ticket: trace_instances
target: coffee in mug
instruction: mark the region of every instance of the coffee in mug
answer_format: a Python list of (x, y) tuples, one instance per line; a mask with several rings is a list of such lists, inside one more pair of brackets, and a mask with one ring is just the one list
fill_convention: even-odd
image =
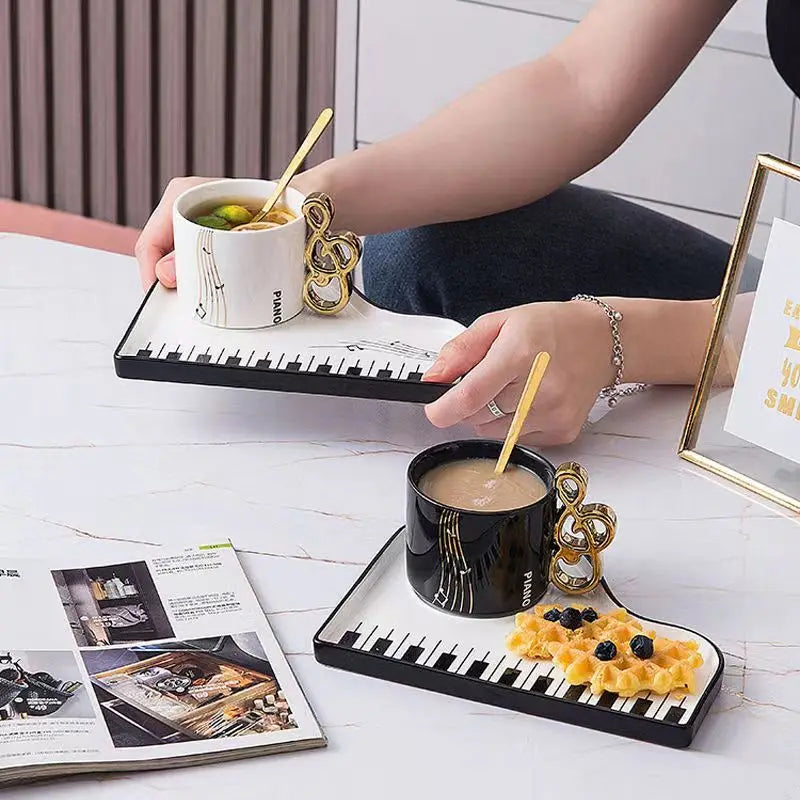
[[(588, 478), (582, 466), (572, 461), (557, 468), (540, 454), (519, 446), (512, 450), (508, 468), (519, 482), (506, 484), (482, 507), (474, 505), (486, 499), (486, 480), (490, 480), (503, 442), (475, 439), (438, 444), (417, 455), (408, 466), (405, 540), (407, 576), (416, 595), (435, 608), (462, 616), (485, 617), (507, 616), (529, 608), (541, 599), (550, 583), (567, 593), (577, 594), (592, 590), (602, 578), (601, 552), (613, 540), (616, 522), (613, 510), (601, 504), (584, 504)], [(466, 479), (467, 487), (458, 483), (459, 474)]]
[(472, 458), (439, 464), (421, 476), (419, 483), (420, 492), (433, 500), (458, 509), (477, 511), (509, 511), (535, 503), (547, 494), (547, 487), (544, 481), (533, 471), (516, 464), (509, 464), (502, 474), (495, 474), (496, 459)]

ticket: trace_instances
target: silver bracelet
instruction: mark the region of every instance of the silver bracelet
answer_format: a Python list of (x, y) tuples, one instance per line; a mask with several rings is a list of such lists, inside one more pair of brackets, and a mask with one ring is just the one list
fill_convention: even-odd
[(620, 332), (620, 324), (623, 318), (622, 314), (603, 301), (596, 297), (584, 294), (577, 294), (571, 300), (590, 302), (600, 307), (604, 312), (610, 323), (612, 343), (612, 362), (616, 369), (616, 373), (613, 383), (599, 392), (599, 398), (607, 401), (609, 407), (614, 407), (622, 398), (638, 394), (649, 389), (648, 385), (643, 383), (636, 383), (622, 387), (624, 367), (624, 356)]

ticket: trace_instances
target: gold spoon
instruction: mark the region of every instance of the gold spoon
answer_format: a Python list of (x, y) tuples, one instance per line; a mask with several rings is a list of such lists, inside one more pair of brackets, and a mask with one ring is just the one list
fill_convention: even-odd
[(233, 230), (239, 230), (259, 222), (271, 211), (306, 158), (333, 119), (333, 109), (327, 108), (322, 111), (292, 158), (284, 172), (281, 176), (274, 191), (262, 207), (249, 222), (243, 225), (236, 226)]
[(537, 393), (550, 360), (550, 355), (543, 351), (538, 353), (534, 360), (521, 397), (519, 401), (502, 449), (494, 470), (494, 474), (502, 474), (505, 470), (512, 452), (519, 438), (523, 426)]

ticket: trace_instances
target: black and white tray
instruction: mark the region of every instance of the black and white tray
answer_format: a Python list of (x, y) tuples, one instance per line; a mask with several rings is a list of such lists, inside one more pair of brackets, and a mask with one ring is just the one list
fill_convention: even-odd
[(419, 403), (431, 402), (445, 392), (450, 385), (420, 381), (444, 344), (465, 329), (459, 323), (446, 319), (401, 315), (377, 308), (355, 291), (347, 307), (334, 316), (322, 316), (307, 310), (294, 319), (274, 328), (247, 330), (216, 329), (180, 313), (176, 294), (156, 283), (149, 291), (113, 356), (118, 376), (125, 378), (391, 400)]
[[(707, 638), (685, 628), (658, 622), (630, 613), (660, 635), (671, 638), (696, 640), (705, 664), (697, 671), (698, 691), (692, 696), (642, 694), (626, 699), (609, 692), (596, 696), (583, 686), (570, 686), (552, 662), (521, 659), (504, 648), (507, 634), (514, 628), (513, 619), (465, 619), (432, 609), (416, 597), (406, 579), (403, 529), (392, 536), (314, 637), (315, 656), (319, 662), (345, 670), (641, 740), (674, 747), (688, 747), (720, 689), (724, 662), (719, 648)], [(621, 607), (605, 583), (579, 600), (602, 612)], [(541, 602), (565, 602), (554, 590)]]

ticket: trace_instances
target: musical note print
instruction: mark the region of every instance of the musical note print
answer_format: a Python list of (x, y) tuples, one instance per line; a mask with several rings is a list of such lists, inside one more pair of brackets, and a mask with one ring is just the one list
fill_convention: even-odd
[(224, 284), (221, 280), (213, 254), (213, 237), (214, 231), (210, 229), (202, 229), (198, 235), (197, 248), (197, 261), (199, 273), (198, 288), (198, 300), (195, 312), (197, 317), (203, 321), (208, 315), (210, 323), (225, 326), (227, 319), (227, 305), (224, 290)]
[(376, 340), (360, 339), (354, 342), (342, 342), (334, 344), (318, 345), (313, 345), (308, 349), (345, 349), (351, 352), (357, 352), (370, 351), (390, 354), (413, 360), (433, 362), (438, 355), (436, 352), (413, 346), (397, 340), (390, 341), (384, 340)]
[(471, 569), (467, 564), (461, 541), (459, 526), (459, 513), (452, 510), (444, 509), (440, 518), (438, 529), (438, 539), (440, 558), (440, 583), (432, 602), (450, 611), (471, 614), (473, 610), (474, 598)]

